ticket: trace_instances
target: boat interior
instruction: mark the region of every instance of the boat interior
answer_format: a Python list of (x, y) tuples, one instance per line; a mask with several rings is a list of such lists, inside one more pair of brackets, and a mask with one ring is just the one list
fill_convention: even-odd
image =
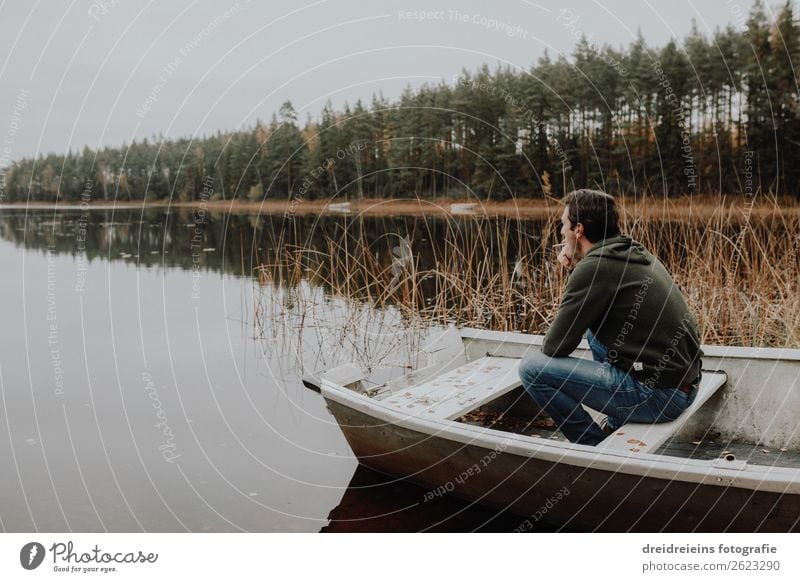
[[(786, 449), (782, 447), (768, 447), (760, 443), (740, 441), (734, 438), (725, 438), (723, 434), (710, 428), (697, 427), (691, 432), (682, 431), (672, 434), (650, 452), (654, 454), (701, 460), (725, 459), (730, 462), (739, 461), (755, 465), (800, 468), (800, 451)], [(459, 417), (456, 421), (490, 429), (546, 439), (568, 442), (546, 413), (542, 412), (521, 387)], [(620, 432), (625, 432), (625, 427), (621, 427)]]

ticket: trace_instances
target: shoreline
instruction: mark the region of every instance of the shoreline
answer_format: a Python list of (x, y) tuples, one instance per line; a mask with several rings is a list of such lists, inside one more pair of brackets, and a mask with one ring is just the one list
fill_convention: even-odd
[[(5, 210), (120, 210), (181, 209), (202, 208), (209, 211), (233, 214), (299, 215), (380, 216), (475, 216), (521, 218), (548, 218), (561, 210), (559, 199), (476, 202), (462, 199), (441, 199), (434, 201), (410, 199), (366, 199), (349, 202), (349, 210), (341, 210), (343, 203), (321, 200), (249, 202), (228, 200), (179, 202), (172, 203), (163, 201), (144, 203), (138, 201), (96, 202), (87, 203), (69, 202), (52, 203), (32, 202), (0, 203), (0, 211)], [(780, 215), (800, 215), (800, 205), (788, 199), (763, 201), (752, 204), (740, 196), (733, 197), (717, 196), (659, 200), (649, 199), (636, 201), (619, 197), (621, 212), (627, 216), (660, 217), (683, 217), (690, 216), (707, 217), (719, 212), (735, 214)]]

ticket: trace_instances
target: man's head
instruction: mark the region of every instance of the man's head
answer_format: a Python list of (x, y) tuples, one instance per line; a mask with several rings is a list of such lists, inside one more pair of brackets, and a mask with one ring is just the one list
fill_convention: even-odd
[(580, 189), (571, 192), (564, 197), (565, 212), (573, 231), (579, 225), (583, 225), (583, 234), (590, 242), (594, 242), (619, 235), (619, 220), (614, 197), (601, 191), (586, 189)]
[(585, 255), (594, 243), (619, 234), (619, 220), (614, 198), (607, 194), (596, 190), (580, 189), (571, 192), (564, 197), (563, 202), (565, 206), (561, 219), (562, 225), (561, 231), (565, 244), (564, 254), (569, 257), (573, 265)]

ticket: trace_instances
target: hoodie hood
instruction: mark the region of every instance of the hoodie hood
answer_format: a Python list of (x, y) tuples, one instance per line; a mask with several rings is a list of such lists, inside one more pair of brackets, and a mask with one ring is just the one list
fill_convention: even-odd
[(585, 258), (591, 257), (612, 259), (635, 264), (651, 265), (654, 259), (653, 255), (648, 251), (638, 242), (626, 235), (621, 235), (604, 239), (595, 243), (585, 256)]

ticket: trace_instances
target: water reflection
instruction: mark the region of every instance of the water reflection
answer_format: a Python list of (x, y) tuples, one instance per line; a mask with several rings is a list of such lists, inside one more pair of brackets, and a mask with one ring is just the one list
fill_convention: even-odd
[[(438, 226), (400, 218), (358, 222), (337, 217), (323, 219), (207, 214), (198, 222), (193, 211), (132, 210), (62, 211), (3, 210), (0, 214), (0, 262), (12, 276), (0, 289), (5, 333), (0, 335), (0, 385), (4, 412), (0, 418), (0, 465), (14, 469), (0, 473), (0, 504), (4, 509), (2, 525), (6, 531), (318, 531), (327, 524), (334, 530), (352, 522), (346, 514), (370, 497), (377, 506), (402, 497), (419, 499), (418, 489), (403, 483), (353, 490), (363, 477), (342, 435), (320, 396), (301, 387), (300, 372), (349, 358), (353, 334), (337, 334), (343, 324), (354, 320), (371, 347), (366, 357), (382, 364), (381, 373), (400, 374), (412, 359), (425, 330), (405, 332), (395, 309), (363, 309), (330, 296), (315, 304), (315, 325), (303, 325), (288, 301), (289, 286), (258, 288), (288, 315), (271, 336), (253, 338), (253, 269), (281, 241), (324, 247), (326, 236), (363, 227), (377, 250), (392, 260), (388, 232), (428, 239)], [(424, 511), (405, 510), (406, 529), (476, 529), (496, 513), (484, 508), (460, 508), (456, 500), (445, 500), (426, 525)], [(385, 510), (375, 509), (363, 523), (376, 530), (395, 530), (399, 525), (373, 519)], [(308, 292), (320, 293), (310, 281), (302, 281)], [(389, 328), (400, 331), (395, 335), (374, 331)], [(202, 237), (191, 245), (198, 226)]]
[[(342, 499), (328, 516), (330, 523), (321, 529), (322, 533), (358, 532), (512, 532), (525, 522), (525, 518), (507, 513), (502, 513), (487, 507), (466, 502), (451, 496), (442, 496), (424, 502), (427, 490), (412, 484), (394, 479), (359, 465), (356, 470)], [(554, 527), (539, 522), (535, 531), (543, 532), (556, 531)]]
[(279, 260), (276, 249), (304, 249), (326, 254), (331, 252), (330, 241), (339, 241), (344, 246), (366, 241), (369, 251), (383, 267), (390, 268), (395, 257), (392, 251), (406, 238), (415, 256), (417, 269), (431, 269), (448, 251), (440, 246), (449, 232), (454, 246), (467, 246), (469, 242), (479, 239), (486, 242), (485, 251), (491, 257), (506, 256), (516, 260), (519, 241), (539, 240), (544, 223), (540, 221), (522, 221), (476, 217), (428, 218), (380, 216), (376, 217), (229, 214), (185, 208), (167, 209), (103, 209), (84, 212), (78, 209), (52, 210), (25, 210), (21, 208), (4, 208), (0, 214), (0, 237), (20, 247), (76, 256), (83, 253), (88, 260), (122, 260), (146, 267), (157, 266), (207, 270), (245, 276), (252, 276), (254, 267)]

